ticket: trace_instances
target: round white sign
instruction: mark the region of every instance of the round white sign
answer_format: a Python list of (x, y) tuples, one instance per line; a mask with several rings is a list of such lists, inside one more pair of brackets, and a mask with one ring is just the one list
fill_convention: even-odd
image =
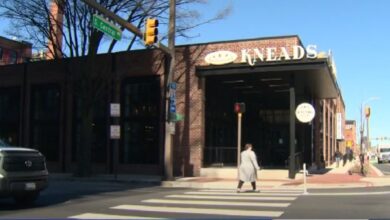
[(222, 65), (234, 62), (237, 58), (237, 56), (234, 52), (228, 51), (215, 51), (217, 52), (208, 53), (210, 54), (206, 55), (205, 60), (208, 64), (217, 65)]
[(307, 103), (302, 103), (298, 105), (295, 112), (297, 118), (300, 122), (307, 123), (313, 120), (313, 119), (315, 115), (315, 110), (313, 106), (311, 104)]

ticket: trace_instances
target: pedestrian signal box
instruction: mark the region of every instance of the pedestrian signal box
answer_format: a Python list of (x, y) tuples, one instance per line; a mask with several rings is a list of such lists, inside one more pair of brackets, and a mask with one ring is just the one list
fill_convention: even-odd
[(234, 106), (234, 112), (237, 113), (244, 113), (245, 111), (245, 103), (235, 103)]

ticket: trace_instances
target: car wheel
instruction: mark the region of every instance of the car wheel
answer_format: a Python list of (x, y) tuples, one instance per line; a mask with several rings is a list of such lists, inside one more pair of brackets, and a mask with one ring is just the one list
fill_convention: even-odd
[(15, 195), (14, 198), (15, 202), (20, 205), (31, 205), (35, 202), (39, 195), (39, 192), (25, 192), (27, 193), (19, 194)]

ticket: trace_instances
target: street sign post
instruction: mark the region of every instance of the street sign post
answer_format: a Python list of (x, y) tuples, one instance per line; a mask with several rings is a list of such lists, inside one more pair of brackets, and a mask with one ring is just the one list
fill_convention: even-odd
[(95, 28), (110, 36), (116, 40), (120, 40), (122, 36), (122, 31), (116, 26), (102, 17), (96, 14), (94, 14), (93, 17), (93, 21), (92, 23)]

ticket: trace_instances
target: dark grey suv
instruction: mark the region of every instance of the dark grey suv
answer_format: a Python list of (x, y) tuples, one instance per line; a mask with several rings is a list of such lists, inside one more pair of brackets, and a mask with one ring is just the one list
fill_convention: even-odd
[(0, 139), (0, 197), (13, 197), (17, 203), (24, 204), (31, 204), (37, 199), (41, 191), (48, 186), (48, 172), (46, 166), (45, 157), (38, 151), (34, 149), (10, 146)]

